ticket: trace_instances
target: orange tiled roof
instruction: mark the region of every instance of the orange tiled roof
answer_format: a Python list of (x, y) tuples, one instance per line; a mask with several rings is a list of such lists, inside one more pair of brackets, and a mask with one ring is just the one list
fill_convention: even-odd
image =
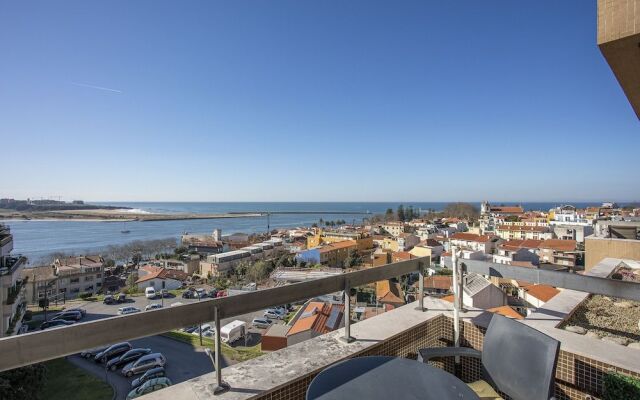
[(548, 285), (538, 284), (528, 286), (524, 287), (528, 294), (542, 301), (547, 302), (561, 291), (556, 288)]
[(502, 307), (497, 307), (489, 309), (486, 310), (489, 312), (495, 313), (509, 318), (516, 319), (524, 319), (524, 317), (514, 310), (512, 307), (508, 306), (500, 306)]
[(172, 279), (182, 281), (186, 280), (188, 278), (188, 274), (182, 271), (152, 266), (143, 266), (141, 269), (145, 270), (148, 273), (139, 278), (136, 282), (137, 283), (145, 282), (146, 281), (157, 278), (162, 279)]
[(481, 235), (470, 233), (462, 232), (458, 232), (453, 234), (450, 238), (453, 240), (457, 240), (470, 241), (476, 242), (483, 243), (489, 242), (493, 237), (494, 236), (488, 235)]
[(549, 249), (557, 251), (576, 251), (577, 242), (574, 240), (548, 239), (550, 240), (544, 240), (540, 246), (540, 248), (545, 249)]
[(400, 252), (395, 252), (391, 254), (393, 262), (395, 262), (413, 259), (414, 257), (411, 253), (404, 251)]
[(401, 296), (402, 296), (400, 286), (398, 283), (392, 282), (389, 280), (384, 280), (376, 282), (376, 293), (378, 300), (383, 303), (391, 303), (404, 304), (404, 301)]
[(303, 318), (299, 318), (287, 333), (287, 336), (302, 332), (309, 330), (312, 330), (320, 334), (324, 334), (330, 332), (332, 329), (326, 326), (326, 322), (330, 316), (331, 312), (334, 307), (343, 312), (344, 308), (344, 304), (333, 304), (321, 302), (310, 302), (307, 306), (303, 313), (309, 313), (310, 315)]
[[(441, 289), (446, 290), (450, 290), (453, 284), (452, 276), (433, 276), (424, 278), (424, 287), (427, 288)], [(415, 285), (419, 285), (417, 281)]]

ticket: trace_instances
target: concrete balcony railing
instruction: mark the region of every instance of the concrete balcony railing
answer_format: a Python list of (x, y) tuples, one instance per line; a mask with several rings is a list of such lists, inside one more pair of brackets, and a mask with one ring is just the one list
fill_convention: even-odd
[[(414, 358), (419, 348), (448, 346), (453, 340), (454, 325), (450, 303), (426, 297), (424, 307), (414, 303), (295, 345), (170, 387), (148, 395), (144, 399), (195, 399), (214, 398), (214, 389), (222, 374), (231, 389), (215, 397), (223, 399), (303, 399), (307, 387), (314, 376), (329, 365), (347, 358), (366, 355), (387, 355)], [(0, 371), (64, 356), (97, 346), (166, 332), (170, 330), (207, 321), (236, 316), (271, 306), (293, 302), (324, 294), (331, 293), (365, 284), (424, 270), (430, 264), (427, 257), (301, 283), (147, 312), (98, 320), (63, 328), (0, 339)], [(640, 377), (640, 351), (602, 342), (595, 344), (585, 337), (572, 334), (548, 325), (549, 319), (536, 317), (545, 324), (529, 321), (524, 322), (561, 341), (561, 352), (556, 375), (556, 395), (558, 399), (585, 399), (589, 396), (599, 396), (602, 391), (602, 377), (609, 369)], [(640, 300), (640, 292), (636, 283), (611, 280), (605, 278), (495, 264), (481, 261), (461, 260), (466, 270), (492, 276), (509, 277), (543, 283), (574, 290), (636, 300)], [(482, 310), (472, 309), (462, 314), (459, 326), (462, 345), (481, 349), (485, 327), (492, 315)], [(475, 380), (481, 368), (471, 360), (462, 363), (463, 380)], [(548, 312), (549, 316), (567, 315), (560, 312), (564, 299), (560, 299), (560, 304)], [(347, 336), (357, 339), (350, 343), (338, 340)], [(544, 316), (546, 312), (541, 307), (537, 314)], [(442, 368), (451, 369), (452, 365), (440, 364)]]

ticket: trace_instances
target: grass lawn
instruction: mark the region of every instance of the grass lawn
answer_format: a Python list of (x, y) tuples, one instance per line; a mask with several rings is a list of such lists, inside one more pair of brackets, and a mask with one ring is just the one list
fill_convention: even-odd
[(111, 400), (113, 396), (113, 391), (110, 385), (91, 374), (75, 366), (65, 359), (61, 358), (46, 362), (47, 373), (46, 382), (41, 394), (41, 398), (49, 400)]
[[(222, 342), (222, 354), (228, 358), (237, 361), (244, 361), (261, 356), (264, 353), (262, 353), (260, 343), (252, 347), (232, 347)], [(200, 343), (199, 336), (184, 332), (176, 331), (172, 331), (162, 334), (164, 336), (180, 341), (191, 344), (193, 347), (208, 347), (212, 349), (214, 348), (215, 344), (213, 339), (204, 336), (202, 340), (203, 345), (201, 346)]]

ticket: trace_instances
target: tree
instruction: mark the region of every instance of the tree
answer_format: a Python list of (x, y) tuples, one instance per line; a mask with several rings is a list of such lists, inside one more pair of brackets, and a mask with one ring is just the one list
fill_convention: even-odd
[(112, 259), (106, 259), (104, 263), (104, 267), (107, 268), (111, 268), (115, 267), (115, 261)]
[(41, 399), (40, 394), (46, 382), (47, 369), (44, 364), (39, 363), (3, 372), (0, 373), (0, 399), (13, 400), (24, 400)]
[(129, 290), (131, 292), (133, 292), (137, 290), (137, 286), (136, 282), (138, 278), (137, 273), (131, 273), (127, 278), (126, 282)]
[(389, 207), (386, 211), (385, 216), (385, 221), (388, 221), (393, 219), (394, 213), (392, 209), (390, 208)]
[(132, 255), (131, 259), (134, 264), (137, 265), (141, 262), (142, 258), (142, 254), (138, 252), (137, 252)]
[(397, 216), (399, 221), (405, 221), (405, 217), (404, 206), (401, 204), (400, 204), (397, 209)]
[(361, 264), (362, 262), (362, 258), (358, 253), (357, 251), (351, 250), (348, 255), (347, 259), (345, 261), (345, 266), (351, 268), (355, 267)]

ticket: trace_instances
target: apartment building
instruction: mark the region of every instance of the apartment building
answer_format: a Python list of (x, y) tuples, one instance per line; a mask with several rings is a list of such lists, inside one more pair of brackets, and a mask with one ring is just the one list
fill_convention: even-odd
[(20, 319), (25, 309), (25, 288), (24, 290), (25, 280), (22, 276), (22, 272), (26, 263), (26, 258), (18, 255), (14, 256), (10, 255), (13, 249), (13, 238), (9, 226), (0, 223), (0, 337), (11, 335), (18, 331), (20, 327)]
[(366, 232), (347, 230), (324, 231), (319, 228), (314, 234), (307, 237), (307, 248), (317, 247), (323, 244), (327, 244), (339, 242), (347, 240), (351, 240), (356, 242), (358, 251), (363, 251), (372, 249), (374, 246), (374, 239)]
[(489, 202), (485, 201), (481, 204), (480, 226), (481, 232), (485, 234), (494, 232), (496, 227), (507, 219), (507, 217), (519, 217), (524, 213), (524, 209), (520, 206), (492, 206)]
[(540, 259), (538, 253), (542, 240), (509, 240), (498, 245), (496, 251), (493, 255), (493, 262), (501, 264), (514, 265), (514, 262), (519, 263), (527, 262), (534, 266), (539, 265)]
[(615, 258), (636, 260), (640, 260), (640, 221), (597, 221), (593, 235), (585, 237), (585, 270), (589, 270), (605, 258)]
[(553, 234), (548, 227), (540, 226), (507, 225), (500, 225), (495, 228), (496, 235), (505, 240), (545, 240), (553, 238)]
[(577, 242), (573, 240), (550, 239), (542, 242), (539, 247), (539, 252), (540, 260), (543, 262), (572, 268), (576, 266), (577, 246)]
[(385, 231), (392, 235), (392, 236), (397, 237), (402, 233), (405, 231), (403, 222), (393, 221), (385, 223), (380, 227)]
[(84, 293), (95, 294), (103, 290), (104, 278), (104, 259), (98, 255), (74, 256), (57, 259), (50, 265), (31, 268), (24, 271), (23, 276), (29, 279), (26, 290), (27, 300), (31, 303), (35, 303), (46, 297), (51, 300), (57, 299), (70, 299), (75, 298)]
[(495, 247), (500, 241), (499, 237), (491, 235), (481, 235), (470, 233), (455, 233), (450, 237), (448, 250), (450, 251), (451, 247), (454, 246), (460, 249), (467, 250), (477, 251), (487, 254), (493, 253)]

